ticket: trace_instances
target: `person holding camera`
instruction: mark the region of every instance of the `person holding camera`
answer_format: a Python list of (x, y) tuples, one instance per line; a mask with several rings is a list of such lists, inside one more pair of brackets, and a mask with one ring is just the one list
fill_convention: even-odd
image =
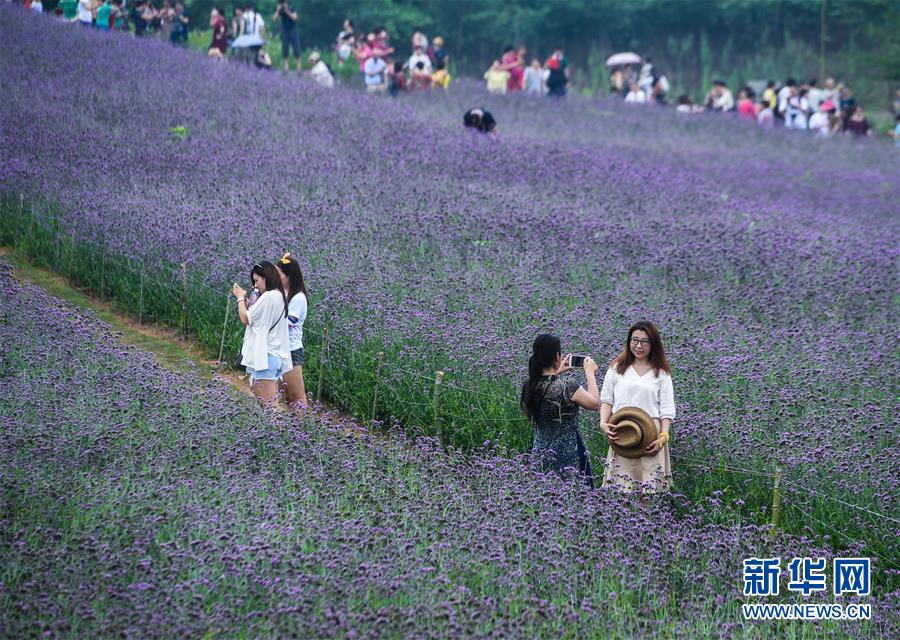
[(277, 263), (280, 279), (288, 301), (288, 326), (289, 346), (293, 368), (283, 374), (283, 380), (289, 407), (302, 408), (307, 404), (307, 400), (302, 370), (304, 364), (303, 327), (308, 311), (308, 296), (301, 268), (297, 260), (289, 253), (285, 253)]
[(654, 324), (648, 321), (638, 321), (629, 328), (623, 351), (613, 359), (605, 376), (600, 396), (601, 406), (601, 429), (612, 446), (617, 444), (616, 426), (610, 423), (611, 416), (624, 407), (637, 408), (646, 413), (655, 425), (654, 438), (644, 450), (633, 456), (622, 455), (610, 445), (603, 486), (613, 486), (627, 492), (643, 491), (658, 493), (670, 491), (672, 484), (672, 476), (668, 445), (670, 437), (669, 431), (676, 414), (672, 381), (660, 334)]
[[(594, 411), (600, 409), (600, 396), (595, 375), (598, 367), (590, 357), (570, 354), (562, 357), (559, 337), (548, 334), (540, 334), (533, 343), (533, 353), (529, 359), (529, 376), (522, 389), (520, 401), (522, 409), (535, 428), (532, 458), (545, 471), (552, 470), (564, 476), (568, 470), (575, 469), (583, 475), (586, 483), (593, 490), (593, 477), (587, 451), (579, 427), (579, 408)], [(583, 367), (587, 380), (587, 389), (582, 388), (575, 376), (570, 373), (574, 367)]]
[(298, 14), (295, 8), (286, 0), (279, 0), (274, 16), (274, 20), (281, 20), (281, 47), (283, 63), (283, 69), (287, 72), (290, 68), (289, 55), (292, 49), (298, 73), (302, 70), (301, 49), (299, 33), (299, 29), (297, 25), (298, 18)]
[(289, 345), (288, 306), (279, 272), (271, 262), (261, 261), (252, 268), (250, 276), (255, 287), (260, 293), (259, 297), (248, 309), (247, 292), (235, 282), (231, 292), (237, 299), (237, 309), (240, 320), (246, 326), (241, 353), (241, 363), (250, 375), (251, 389), (261, 404), (269, 404), (276, 398), (278, 390), (277, 381), (293, 368)]

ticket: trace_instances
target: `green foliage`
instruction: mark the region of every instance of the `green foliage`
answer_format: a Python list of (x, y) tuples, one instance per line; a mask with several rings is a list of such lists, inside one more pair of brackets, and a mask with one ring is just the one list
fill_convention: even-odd
[[(617, 0), (372, 0), (362, 3), (357, 0), (295, 0), (304, 47), (330, 50), (344, 18), (353, 19), (359, 32), (384, 26), (392, 35), (398, 56), (409, 53), (409, 38), (415, 29), (444, 37), (458, 73), (478, 76), (505, 45), (524, 43), (532, 56), (545, 57), (558, 42), (564, 45), (572, 61), (574, 86), (594, 92), (607, 90), (603, 60), (614, 51), (632, 50), (653, 56), (656, 66), (668, 75), (675, 91), (686, 91), (699, 97), (713, 77), (721, 77), (734, 85), (756, 79), (808, 78), (820, 74), (820, 45), (823, 1), (825, 10), (825, 73), (849, 82), (863, 102), (877, 100), (881, 107), (887, 107), (888, 83), (897, 83), (900, 72), (900, 22), (895, 1), (887, 0), (637, 0), (626, 3)], [(273, 21), (276, 0), (261, 0), (257, 3), (267, 23), (273, 49), (278, 49), (278, 23)], [(189, 3), (194, 25), (205, 26), (214, 0), (195, 0)], [(236, 2), (221, 2), (230, 17)]]

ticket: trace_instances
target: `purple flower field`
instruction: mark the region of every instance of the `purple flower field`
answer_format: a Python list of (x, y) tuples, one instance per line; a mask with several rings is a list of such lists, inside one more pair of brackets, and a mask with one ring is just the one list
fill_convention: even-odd
[(299, 637), (303, 638), (598, 637), (897, 637), (897, 594), (878, 594), (871, 598), (875, 619), (865, 623), (740, 623), (742, 559), (757, 554), (833, 557), (832, 551), (803, 537), (784, 535), (770, 541), (765, 527), (709, 522), (714, 503), (696, 505), (691, 515), (677, 515), (668, 500), (640, 505), (610, 492), (587, 492), (576, 484), (535, 474), (522, 462), (482, 450), (471, 456), (447, 453), (431, 438), (349, 436), (332, 419), (293, 425), (263, 412), (249, 397), (233, 393), (225, 382), (164, 371), (149, 354), (117, 343), (103, 322), (12, 278), (8, 267), (0, 262), (0, 287), (16, 303), (0, 306), (3, 375), (0, 380), (0, 627), (3, 637)]
[[(709, 573), (696, 584), (667, 569), (643, 581), (612, 562), (609, 549), (590, 547), (591, 582), (564, 606), (527, 577), (550, 575), (527, 566), (517, 578), (516, 610), (499, 625), (519, 624), (508, 635), (550, 633), (571, 614), (577, 622), (586, 596), (595, 613), (604, 609), (592, 594), (631, 589), (625, 612), (650, 606), (657, 586), (684, 607), (680, 621), (713, 621), (722, 602), (735, 602), (740, 554), (763, 543), (753, 527), (768, 522), (774, 466), (785, 469), (784, 545), (820, 545), (874, 556), (881, 611), (896, 634), (900, 484), (898, 480), (898, 245), (900, 189), (897, 151), (881, 141), (819, 140), (712, 115), (691, 116), (572, 96), (563, 102), (486, 94), (479, 83), (455, 82), (449, 95), (411, 95), (391, 101), (217, 62), (159, 43), (75, 28), (2, 6), (0, 28), (0, 238), (137, 313), (137, 263), (148, 273), (148, 316), (177, 325), (181, 316), (180, 284), (167, 268), (186, 262), (191, 279), (224, 294), (233, 280), (245, 282), (250, 265), (290, 250), (302, 259), (313, 298), (306, 338), (308, 389), (321, 373), (322, 330), (331, 336), (323, 391), (343, 409), (472, 451), (489, 440), (510, 457), (529, 448), (531, 431), (514, 404), (533, 336), (547, 330), (560, 334), (564, 349), (585, 351), (604, 364), (617, 353), (630, 322), (647, 317), (660, 327), (673, 370), (677, 410), (672, 451), (677, 496), (658, 521), (698, 549), (681, 555), (685, 567)], [(220, 528), (239, 527), (246, 546), (271, 543), (249, 523), (292, 522), (283, 510), (296, 486), (248, 508), (265, 484), (246, 489), (243, 501), (209, 508), (223, 524), (184, 524), (208, 555), (231, 544), (210, 537)], [(189, 328), (204, 344), (218, 350), (225, 297), (197, 286)], [(505, 479), (510, 463), (494, 460), (498, 480), (471, 477), (472, 467), (454, 467), (454, 476), (509, 510), (526, 478)], [(184, 417), (179, 435), (160, 433), (158, 455), (179, 456), (193, 425), (226, 424), (235, 415), (224, 398), (196, 405), (210, 420)], [(345, 621), (374, 610), (360, 605), (368, 583), (336, 558), (310, 585), (333, 608), (336, 590), (325, 574), (361, 580), (342, 614)], [(556, 488), (574, 526), (558, 532), (586, 537), (591, 517), (612, 518), (605, 495), (575, 515), (585, 497)], [(464, 110), (486, 105), (499, 121), (499, 134), (487, 138), (461, 129)], [(127, 596), (148, 604), (166, 587), (202, 577), (181, 566)], [(439, 602), (466, 602), (466, 596), (443, 591), (425, 604), (410, 586), (410, 597), (384, 606), (414, 617)], [(456, 606), (460, 630), (488, 634), (498, 627), (472, 627), (485, 610), (511, 611), (511, 604)], [(198, 624), (186, 602), (205, 587), (192, 581), (183, 601), (172, 594), (172, 618)], [(239, 418), (232, 445), (243, 451), (246, 433), (271, 432), (260, 419)], [(17, 424), (26, 438), (72, 437), (69, 447), (92, 448), (91, 440)], [(582, 420), (596, 467), (606, 450), (595, 423)], [(402, 480), (416, 452), (391, 451), (406, 460), (385, 491), (415, 491)], [(616, 613), (610, 633), (637, 634), (640, 617)], [(438, 420), (433, 420), (432, 382), (437, 369), (446, 371)], [(280, 632), (251, 620), (221, 624), (254, 635)], [(272, 587), (249, 580), (246, 613)], [(548, 508), (542, 483), (529, 490), (536, 514)], [(45, 233), (25, 214), (32, 204), (51, 221)], [(315, 636), (339, 624), (322, 610), (322, 625), (297, 634)], [(374, 417), (375, 354), (385, 352)], [(236, 616), (234, 603), (213, 601), (206, 610)], [(531, 590), (558, 608), (541, 618)], [(736, 633), (737, 612), (709, 630)], [(153, 393), (183, 394), (163, 375)], [(484, 513), (451, 510), (457, 526)], [(568, 584), (582, 579), (566, 564), (557, 576)], [(466, 563), (476, 542), (458, 539)], [(519, 527), (521, 522), (491, 514), (490, 522)], [(232, 317), (228, 348), (236, 349), (237, 324)], [(347, 448), (326, 438), (306, 446)], [(422, 635), (446, 635), (429, 621)], [(343, 506), (350, 520), (355, 501), (349, 493)], [(31, 587), (42, 593), (50, 568)], [(387, 558), (372, 574), (391, 575)], [(84, 493), (106, 500), (102, 485)], [(484, 581), (512, 579), (501, 570)], [(501, 552), (489, 544), (477, 558)], [(266, 455), (287, 456), (270, 443)], [(566, 546), (573, 562), (582, 547)], [(725, 552), (710, 540), (736, 545)], [(410, 584), (432, 584), (420, 574)], [(438, 504), (457, 504), (439, 493)]]

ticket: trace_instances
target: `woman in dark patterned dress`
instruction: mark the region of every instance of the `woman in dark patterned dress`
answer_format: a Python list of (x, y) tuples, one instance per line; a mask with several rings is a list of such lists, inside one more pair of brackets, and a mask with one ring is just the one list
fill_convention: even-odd
[(548, 334), (541, 334), (534, 340), (533, 353), (529, 360), (529, 377), (523, 386), (521, 397), (521, 407), (534, 425), (535, 431), (532, 457), (543, 471), (553, 470), (562, 475), (568, 475), (567, 470), (574, 469), (584, 475), (586, 484), (593, 489), (593, 480), (588, 456), (578, 425), (579, 407), (596, 412), (600, 407), (600, 397), (595, 374), (598, 367), (590, 357), (585, 357), (583, 365), (587, 380), (587, 390), (581, 387), (572, 370), (570, 354), (562, 358), (559, 338)]

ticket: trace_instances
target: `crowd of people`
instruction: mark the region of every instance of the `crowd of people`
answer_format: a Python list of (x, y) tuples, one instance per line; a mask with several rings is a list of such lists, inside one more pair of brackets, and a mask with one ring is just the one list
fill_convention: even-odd
[(444, 46), (444, 38), (438, 34), (431, 40), (419, 29), (414, 30), (410, 44), (411, 55), (404, 60), (392, 45), (388, 31), (383, 27), (376, 27), (367, 32), (358, 32), (352, 20), (346, 18), (335, 42), (335, 49), (338, 66), (342, 68), (346, 65), (358, 65), (360, 81), (368, 93), (388, 93), (394, 96), (405, 91), (427, 91), (433, 89), (448, 90), (451, 79), (449, 71), (449, 55)]
[(565, 96), (569, 78), (568, 60), (565, 58), (563, 47), (557, 47), (543, 63), (538, 57), (533, 57), (527, 65), (527, 49), (523, 44), (516, 48), (507, 45), (500, 58), (495, 59), (484, 75), (489, 93), (504, 94), (511, 92), (523, 92), (527, 94), (561, 97)]

